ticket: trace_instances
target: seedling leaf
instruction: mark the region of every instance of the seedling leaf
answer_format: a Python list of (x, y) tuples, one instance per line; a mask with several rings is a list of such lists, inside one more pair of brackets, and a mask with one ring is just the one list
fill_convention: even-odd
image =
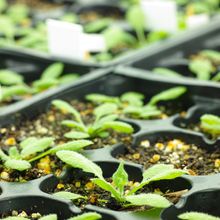
[(81, 195), (69, 192), (63, 191), (59, 191), (61, 192), (57, 192), (53, 194), (55, 196), (59, 198), (70, 200), (72, 200), (85, 199), (85, 197)]
[(60, 63), (55, 63), (46, 68), (42, 74), (41, 79), (57, 79), (62, 73), (64, 68), (64, 64)]
[(69, 220), (97, 220), (102, 218), (103, 217), (99, 214), (94, 212), (89, 212), (84, 214), (68, 219)]
[(220, 220), (220, 218), (218, 217), (212, 216), (204, 213), (194, 212), (187, 212), (182, 214), (181, 213), (178, 217), (179, 219), (188, 220)]
[(28, 162), (24, 160), (8, 159), (4, 164), (7, 168), (20, 171), (23, 171), (31, 168), (31, 164)]

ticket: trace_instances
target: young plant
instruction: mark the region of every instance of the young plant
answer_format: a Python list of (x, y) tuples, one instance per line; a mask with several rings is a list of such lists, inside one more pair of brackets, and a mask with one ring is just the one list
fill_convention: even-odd
[(125, 188), (128, 184), (129, 180), (127, 172), (125, 171), (123, 162), (121, 162), (118, 168), (112, 176), (112, 183), (106, 181), (103, 175), (102, 169), (96, 164), (86, 158), (80, 154), (75, 152), (65, 151), (60, 151), (56, 154), (60, 160), (75, 168), (82, 169), (84, 172), (93, 174), (95, 177), (91, 181), (96, 185), (105, 191), (109, 192), (114, 199), (119, 202), (122, 207), (139, 206), (148, 206), (152, 207), (165, 208), (171, 205), (169, 201), (161, 195), (153, 193), (137, 193), (140, 189), (154, 181), (158, 181), (162, 180), (173, 179), (178, 177), (182, 175), (187, 172), (182, 170), (176, 169), (171, 165), (158, 164), (153, 166), (147, 170), (143, 172), (143, 178), (141, 182), (136, 186), (134, 186), (128, 190), (125, 190)]
[[(38, 160), (48, 155), (52, 155), (59, 151), (60, 150), (68, 150), (75, 151), (80, 150), (87, 146), (92, 144), (92, 142), (90, 141), (84, 140), (68, 142), (67, 143), (52, 147), (54, 144), (54, 139), (50, 137), (47, 137), (38, 139), (34, 137), (31, 137), (26, 139), (19, 144), (19, 149), (16, 147), (10, 147), (7, 154), (2, 150), (0, 148), (0, 159), (3, 161), (4, 167), (14, 170), (23, 171), (31, 168), (31, 162)], [(20, 151), (18, 150), (21, 149)]]
[[(75, 217), (68, 218), (67, 220), (97, 220), (102, 218), (103, 217), (99, 214), (95, 212), (87, 212), (89, 213), (82, 214)], [(44, 216), (38, 219), (41, 220), (58, 220), (58, 216), (55, 214), (51, 214)], [(33, 218), (29, 218), (17, 216), (10, 216), (12, 217), (7, 217), (0, 220), (30, 220)]]
[(218, 217), (213, 216), (208, 214), (197, 212), (187, 212), (182, 214), (181, 213), (178, 217), (179, 219), (186, 220), (220, 220), (220, 218)]
[(51, 103), (56, 108), (60, 110), (70, 114), (73, 116), (73, 120), (65, 120), (61, 122), (61, 124), (70, 128), (72, 128), (72, 131), (65, 134), (65, 137), (75, 139), (83, 139), (99, 137), (104, 138), (109, 136), (109, 130), (111, 129), (119, 133), (125, 133), (129, 134), (133, 132), (133, 130), (132, 126), (124, 122), (116, 121), (118, 117), (115, 113), (117, 109), (117, 105), (116, 105), (112, 103), (107, 103), (100, 106), (94, 109), (93, 113), (95, 117), (95, 119), (93, 123), (86, 125), (83, 121), (79, 112), (72, 106), (66, 102), (61, 100), (55, 100)]
[(55, 63), (46, 68), (42, 74), (40, 79), (34, 82), (33, 81), (33, 86), (37, 93), (42, 91), (58, 85), (70, 83), (78, 79), (80, 75), (76, 74), (66, 74), (63, 76), (61, 76), (62, 72), (63, 74), (64, 64), (60, 63)]
[(176, 99), (183, 95), (188, 90), (184, 87), (176, 87), (169, 89), (157, 94), (150, 99), (148, 103), (144, 104), (144, 95), (139, 93), (133, 92), (129, 92), (125, 93), (120, 97), (114, 97), (98, 94), (90, 94), (86, 96), (86, 99), (94, 103), (113, 103), (117, 105), (119, 110), (124, 114), (128, 115), (135, 118), (147, 119), (160, 116), (162, 114), (161, 110), (157, 107), (158, 102), (163, 101), (175, 100)]
[(154, 73), (165, 77), (179, 78), (183, 76), (179, 73), (170, 69), (166, 68), (158, 67), (159, 68), (154, 68), (153, 71)]
[(200, 122), (200, 126), (203, 131), (210, 134), (215, 137), (216, 136), (220, 135), (220, 117), (219, 117), (215, 115), (210, 114), (206, 114), (202, 116), (201, 115)]

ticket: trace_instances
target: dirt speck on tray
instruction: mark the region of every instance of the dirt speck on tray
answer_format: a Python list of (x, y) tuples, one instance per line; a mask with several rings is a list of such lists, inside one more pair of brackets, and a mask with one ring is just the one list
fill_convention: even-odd
[(144, 165), (145, 168), (148, 168), (154, 164), (161, 163), (169, 164), (173, 164), (176, 168), (189, 170), (188, 171), (190, 175), (205, 175), (212, 174), (220, 172), (220, 149), (215, 148), (207, 150), (198, 146), (194, 144), (189, 144), (179, 139), (163, 139), (157, 141), (153, 143), (146, 139), (139, 143), (139, 145), (133, 147), (129, 146), (126, 147), (124, 154), (119, 154), (115, 156), (119, 159), (122, 159), (136, 163)]

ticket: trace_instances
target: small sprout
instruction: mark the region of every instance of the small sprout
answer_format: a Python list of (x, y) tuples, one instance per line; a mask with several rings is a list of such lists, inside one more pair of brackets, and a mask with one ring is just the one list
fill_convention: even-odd
[(179, 219), (186, 220), (220, 220), (220, 218), (218, 217), (212, 216), (208, 214), (197, 212), (187, 212), (182, 214), (181, 213), (178, 217)]
[(204, 114), (206, 115), (201, 116), (200, 120), (201, 124), (200, 125), (202, 130), (207, 133), (211, 134), (212, 136), (216, 136), (220, 135), (220, 117), (219, 117), (215, 115), (209, 114)]
[(115, 97), (98, 94), (90, 94), (86, 96), (86, 99), (94, 103), (98, 104), (103, 103), (110, 103), (110, 102), (114, 103), (118, 106), (118, 110), (127, 115), (137, 118), (150, 119), (148, 118), (156, 117), (160, 116), (162, 114), (161, 110), (157, 107), (158, 102), (163, 101), (175, 100), (181, 96), (185, 93), (186, 93), (187, 89), (188, 88), (184, 87), (179, 86), (181, 87), (176, 87), (163, 91), (160, 93), (153, 96), (147, 104), (144, 104), (144, 98), (145, 98), (143, 94), (135, 92), (128, 92), (123, 94), (119, 97)]
[(95, 117), (95, 119), (93, 123), (88, 125), (85, 125), (82, 119), (80, 114), (74, 107), (70, 105), (66, 102), (61, 100), (54, 100), (52, 103), (56, 108), (62, 111), (64, 111), (70, 114), (72, 114), (73, 118), (73, 120), (66, 120), (62, 121), (62, 125), (72, 128), (72, 131), (69, 132), (65, 134), (65, 137), (75, 139), (83, 139), (99, 137), (104, 138), (108, 136), (109, 135), (108, 131), (111, 129), (119, 133), (127, 133), (129, 134), (133, 132), (133, 130), (132, 126), (124, 122), (116, 121), (118, 117), (115, 113), (117, 109), (117, 105), (112, 103), (106, 103), (94, 109), (93, 113)]
[(136, 194), (137, 191), (141, 189), (145, 186), (154, 181), (173, 179), (181, 176), (187, 172), (182, 170), (176, 169), (171, 165), (167, 165), (161, 164), (153, 166), (144, 172), (142, 181), (134, 186), (129, 190), (125, 190), (125, 186), (129, 185), (129, 180), (127, 172), (125, 171), (123, 162), (121, 162), (118, 168), (115, 172), (112, 177), (112, 184), (106, 181), (103, 175), (101, 168), (96, 164), (89, 160), (81, 154), (75, 152), (65, 151), (60, 151), (56, 153), (60, 160), (75, 168), (82, 169), (84, 172), (91, 173), (96, 177), (91, 180), (94, 184), (98, 186), (104, 190), (109, 192), (113, 198), (117, 200), (123, 207), (132, 206), (143, 206), (147, 205), (152, 207), (165, 208), (171, 205), (171, 204), (167, 199), (160, 195), (152, 193), (146, 193)]
[(7, 85), (7, 86), (11, 85), (22, 84), (23, 82), (23, 77), (17, 73), (10, 70), (4, 69), (6, 70), (0, 70), (0, 84), (3, 85)]
[(179, 78), (183, 76), (181, 74), (177, 72), (167, 68), (162, 68), (162, 67), (160, 68), (154, 68), (153, 71), (155, 73), (162, 76), (166, 77)]

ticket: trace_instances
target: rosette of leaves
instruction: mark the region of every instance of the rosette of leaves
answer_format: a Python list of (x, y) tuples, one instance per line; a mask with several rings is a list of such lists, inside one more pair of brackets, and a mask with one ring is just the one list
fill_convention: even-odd
[(36, 92), (40, 92), (59, 85), (71, 83), (79, 78), (79, 75), (74, 73), (66, 74), (62, 75), (62, 74), (64, 70), (64, 64), (60, 63), (54, 63), (47, 67), (42, 74), (40, 79), (36, 81), (34, 81), (32, 85)]
[(182, 214), (181, 213), (178, 217), (179, 219), (186, 220), (220, 220), (220, 218), (218, 217), (213, 216), (205, 213), (197, 212), (187, 212)]
[(87, 125), (84, 123), (82, 118), (79, 112), (72, 106), (68, 103), (64, 101), (60, 100), (54, 100), (52, 103), (53, 106), (58, 109), (67, 113), (71, 114), (74, 118), (71, 120), (65, 120), (61, 122), (61, 124), (70, 128), (73, 130), (69, 132), (64, 135), (65, 137), (73, 139), (88, 139), (86, 138), (92, 139), (97, 137), (104, 138), (108, 137), (110, 133), (109, 132), (110, 129), (116, 132), (121, 133), (126, 133), (128, 134), (133, 133), (134, 130), (130, 124), (123, 122), (119, 121), (115, 121), (119, 118), (118, 117), (115, 113), (117, 109), (117, 105), (116, 105), (112, 103), (108, 103), (101, 105), (98, 107), (94, 109), (93, 114), (95, 118), (93, 123)]
[(0, 158), (3, 163), (4, 167), (10, 169), (14, 170), (23, 171), (31, 168), (31, 162), (38, 160), (43, 157), (54, 154), (60, 150), (71, 150), (75, 151), (80, 150), (89, 145), (93, 143), (90, 141), (85, 140), (75, 141), (69, 142), (55, 146), (54, 145), (54, 139), (50, 137), (40, 138), (31, 137), (26, 139), (19, 144), (19, 148), (14, 146), (15, 147), (10, 147), (7, 153), (0, 149)]
[(129, 92), (125, 93), (119, 97), (105, 96), (107, 95), (97, 94), (90, 94), (86, 96), (86, 99), (94, 103), (113, 103), (118, 106), (119, 112), (120, 110), (122, 114), (128, 115), (130, 117), (138, 118), (143, 119), (147, 119), (160, 116), (162, 113), (160, 109), (158, 108), (157, 104), (161, 101), (167, 101), (174, 100), (178, 98), (184, 94), (188, 90), (184, 87), (176, 87), (169, 89), (157, 94), (151, 98), (147, 104), (144, 104), (144, 101), (145, 97), (143, 94), (134, 92)]
[(206, 115), (202, 115), (200, 119), (200, 126), (203, 132), (204, 130), (204, 132), (209, 134), (213, 137), (218, 137), (220, 134), (220, 117), (215, 115), (209, 114), (204, 114)]
[[(102, 218), (103, 217), (99, 214), (95, 212), (87, 212), (89, 213), (82, 214), (75, 217), (68, 218), (67, 220), (97, 220)], [(58, 216), (55, 214), (51, 214), (44, 216), (38, 219), (41, 220), (58, 220)], [(31, 220), (32, 218), (16, 216), (11, 216), (13, 217), (8, 217), (1, 219), (4, 220)]]
[[(128, 173), (125, 171), (123, 162), (121, 162), (118, 168), (112, 176), (112, 183), (108, 182), (103, 176), (102, 170), (99, 166), (80, 154), (75, 152), (65, 151), (60, 151), (56, 154), (60, 160), (66, 163), (72, 167), (80, 169), (87, 173), (93, 174), (96, 177), (91, 179), (93, 183), (105, 191), (109, 192), (112, 198), (119, 202), (122, 207), (139, 206), (147, 206), (161, 208), (165, 208), (171, 205), (171, 204), (166, 198), (161, 195), (154, 193), (139, 193), (139, 190), (146, 186), (152, 182), (163, 180), (173, 179), (181, 176), (187, 172), (182, 170), (176, 169), (171, 165), (159, 164), (151, 167), (143, 172), (143, 179), (138, 185), (134, 186), (125, 192), (125, 188), (128, 184), (129, 180)], [(64, 192), (62, 191), (58, 194), (54, 194), (63, 198), (70, 199), (72, 194), (73, 193), (69, 192)], [(77, 194), (73, 194), (75, 196)]]

